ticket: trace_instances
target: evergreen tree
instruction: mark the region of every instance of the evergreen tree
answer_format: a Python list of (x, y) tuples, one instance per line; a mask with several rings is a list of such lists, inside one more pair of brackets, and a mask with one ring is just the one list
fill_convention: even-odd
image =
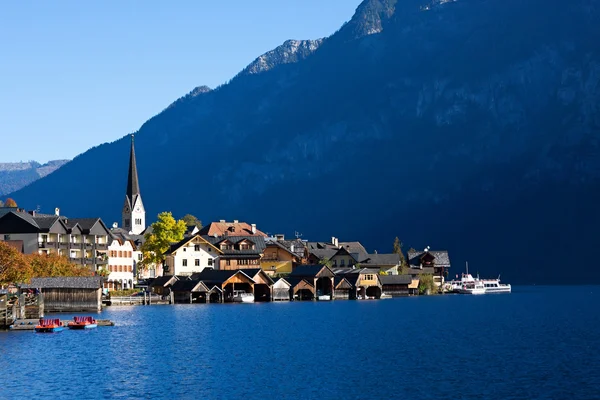
[(402, 274), (404, 273), (406, 268), (408, 268), (408, 264), (402, 250), (403, 244), (399, 239), (400, 238), (396, 237), (394, 242), (393, 249), (393, 253), (398, 254), (400, 259), (400, 265), (401, 271), (398, 273)]

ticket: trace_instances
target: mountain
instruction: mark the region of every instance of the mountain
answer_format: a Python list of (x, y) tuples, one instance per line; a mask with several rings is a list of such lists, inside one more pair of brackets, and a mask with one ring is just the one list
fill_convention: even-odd
[[(502, 276), (508, 282), (550, 283), (599, 282), (600, 270), (588, 261), (589, 249), (594, 249), (598, 238), (600, 186), (600, 53), (600, 0), (436, 0), (365, 0), (352, 18), (331, 36), (318, 43), (295, 42), (262, 56), (225, 85), (181, 98), (142, 126), (136, 136), (136, 149), (141, 188), (150, 221), (159, 211), (172, 210), (178, 217), (190, 212), (204, 221), (235, 218), (258, 224), (260, 230), (273, 233), (298, 231), (311, 240), (325, 240), (331, 236), (363, 242), (370, 251), (391, 252), (394, 237), (399, 235), (407, 247), (448, 249), (453, 263), (452, 274), (461, 272), (467, 259), (472, 272)], [(52, 210), (56, 206), (73, 216), (99, 215), (110, 223), (119, 220), (126, 183), (129, 137), (93, 148), (54, 173), (11, 195), (20, 203)]]
[(18, 190), (40, 178), (42, 178), (56, 170), (69, 161), (70, 160), (52, 160), (43, 165), (35, 161), (8, 163), (0, 163), (0, 197), (14, 191)]

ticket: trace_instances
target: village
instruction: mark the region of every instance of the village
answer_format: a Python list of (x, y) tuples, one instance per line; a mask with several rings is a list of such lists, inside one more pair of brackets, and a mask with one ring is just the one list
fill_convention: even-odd
[[(386, 253), (370, 252), (358, 241), (340, 241), (335, 235), (326, 241), (307, 241), (299, 235), (289, 239), (282, 234), (270, 235), (260, 230), (253, 222), (219, 220), (203, 226), (191, 224), (185, 226), (182, 239), (168, 244), (167, 249), (160, 254), (144, 252), (146, 240), (153, 241), (153, 224), (148, 227), (139, 184), (133, 138), (132, 134), (127, 184), (121, 226), (115, 222), (110, 227), (100, 218), (72, 218), (62, 215), (58, 207), (52, 215), (4, 205), (0, 210), (0, 242), (23, 254), (37, 254), (62, 257), (92, 273), (87, 277), (34, 277), (28, 282), (14, 282), (2, 288), (4, 295), (13, 291), (43, 293), (46, 312), (101, 309), (102, 304), (119, 304), (118, 298), (127, 297), (126, 303), (138, 304), (159, 303), (205, 303), (359, 299), (378, 299), (443, 292), (450, 265), (448, 251), (410, 249), (405, 255), (398, 239), (393, 244), (393, 252)], [(160, 213), (159, 221), (174, 220), (170, 213)]]

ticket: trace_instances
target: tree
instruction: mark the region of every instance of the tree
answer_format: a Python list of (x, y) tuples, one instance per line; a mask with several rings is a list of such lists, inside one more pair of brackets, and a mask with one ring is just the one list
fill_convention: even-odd
[(328, 258), (324, 258), (320, 260), (319, 259), (319, 264), (322, 265), (324, 265), (330, 268), (331, 268), (332, 264), (333, 264), (331, 260)]
[(158, 220), (151, 224), (152, 232), (146, 235), (144, 244), (141, 247), (143, 258), (138, 264), (139, 270), (146, 269), (159, 265), (164, 261), (164, 252), (168, 250), (170, 244), (182, 240), (186, 231), (186, 223), (182, 220), (175, 220), (170, 212), (163, 212), (158, 215)]
[(438, 292), (438, 288), (435, 284), (434, 279), (432, 274), (422, 274), (419, 278), (419, 287), (418, 285), (419, 294), (435, 294)]
[(67, 257), (53, 253), (49, 254), (42, 254), (34, 253), (25, 256), (26, 261), (30, 264), (32, 270), (31, 275), (33, 277), (62, 277), (87, 276), (93, 275), (89, 268), (76, 264), (70, 262)]
[(15, 248), (1, 241), (0, 242), (0, 285), (3, 284), (27, 282), (31, 277), (32, 274), (31, 267), (24, 257), (22, 253)]
[(3, 207), (4, 207), (4, 203), (1, 199), (0, 201), (0, 208)]
[(186, 214), (182, 219), (188, 227), (189, 226), (195, 226), (199, 229), (203, 228), (202, 227), (202, 223), (198, 218), (193, 215), (189, 214)]
[(4, 207), (17, 207), (17, 203), (11, 198), (7, 198), (4, 204)]
[(400, 267), (401, 271), (398, 273), (403, 274), (405, 274), (404, 273), (408, 267), (408, 264), (406, 259), (402, 250), (403, 244), (399, 239), (400, 238), (396, 237), (394, 242), (393, 249), (393, 253), (398, 254), (399, 254), (400, 262)]

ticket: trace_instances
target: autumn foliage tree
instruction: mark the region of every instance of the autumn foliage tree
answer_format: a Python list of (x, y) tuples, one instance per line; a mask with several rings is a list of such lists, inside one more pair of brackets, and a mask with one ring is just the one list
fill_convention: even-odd
[(186, 223), (182, 220), (175, 220), (171, 212), (163, 212), (158, 215), (158, 220), (151, 224), (152, 232), (145, 236), (145, 242), (141, 248), (143, 256), (142, 260), (138, 265), (143, 269), (147, 269), (161, 264), (164, 259), (163, 253), (167, 251), (171, 243), (177, 242), (183, 239), (186, 229)]
[(5, 202), (4, 203), (4, 207), (17, 207), (17, 203), (11, 198), (7, 198)]
[(0, 241), (0, 285), (15, 283), (25, 282), (30, 279), (32, 272), (31, 267), (21, 252), (12, 246), (4, 242)]

